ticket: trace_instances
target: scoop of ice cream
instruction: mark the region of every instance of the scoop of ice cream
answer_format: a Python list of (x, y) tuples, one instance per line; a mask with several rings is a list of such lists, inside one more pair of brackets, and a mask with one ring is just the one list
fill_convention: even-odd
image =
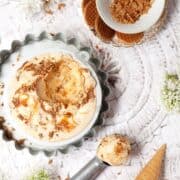
[(43, 73), (43, 77), (39, 78), (36, 84), (36, 88), (37, 94), (38, 95), (40, 99), (50, 102), (64, 104), (62, 105), (67, 106), (71, 105), (79, 107), (87, 103), (90, 99), (94, 98), (95, 94), (94, 93), (95, 82), (92, 78), (90, 73), (88, 69), (81, 67), (79, 63), (73, 60), (72, 57), (63, 55), (61, 58), (61, 61), (53, 62), (49, 62), (50, 65), (46, 65), (48, 64), (47, 62), (43, 62), (47, 68), (43, 71), (49, 71), (44, 75)]
[(97, 157), (103, 161), (109, 164), (110, 165), (117, 166), (122, 164), (127, 160), (129, 153), (131, 149), (129, 140), (126, 138), (120, 135), (114, 134), (116, 135), (111, 135), (104, 138), (102, 140), (99, 146), (98, 145), (97, 153)]

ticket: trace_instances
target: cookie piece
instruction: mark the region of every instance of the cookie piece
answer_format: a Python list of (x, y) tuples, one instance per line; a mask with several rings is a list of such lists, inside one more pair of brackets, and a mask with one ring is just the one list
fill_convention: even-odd
[(107, 163), (110, 165), (117, 166), (122, 164), (127, 160), (129, 153), (131, 149), (130, 143), (128, 139), (120, 135), (116, 134), (115, 135), (111, 135), (104, 138), (102, 140), (99, 146), (98, 145), (97, 153), (96, 153), (98, 158), (102, 160), (102, 161)]
[(166, 145), (162, 145), (161, 147), (152, 158), (148, 163), (141, 171), (139, 175), (137, 176), (135, 180), (159, 180), (161, 172), (162, 165), (166, 149)]
[(117, 41), (121, 43), (129, 45), (134, 44), (141, 42), (142, 38), (143, 40), (144, 34), (143, 32), (134, 34), (127, 34), (119, 32), (116, 32)]
[(99, 38), (100, 38), (105, 41), (111, 41), (115, 34), (115, 31), (106, 25), (102, 19), (98, 16), (95, 21), (95, 30)]
[(98, 15), (97, 9), (96, 6), (96, 2), (94, 0), (90, 0), (85, 6), (84, 11), (84, 17), (87, 24), (90, 28), (94, 28), (95, 26), (95, 22), (96, 18)]

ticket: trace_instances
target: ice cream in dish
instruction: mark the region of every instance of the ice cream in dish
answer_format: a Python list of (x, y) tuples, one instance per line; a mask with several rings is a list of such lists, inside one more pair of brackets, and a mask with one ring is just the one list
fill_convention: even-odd
[(75, 60), (69, 55), (42, 55), (26, 61), (16, 72), (16, 77), (12, 79), (9, 104), (12, 116), (25, 130), (29, 134), (38, 139), (46, 141), (60, 141), (72, 138), (86, 128), (93, 117), (96, 109), (96, 82), (87, 68)]

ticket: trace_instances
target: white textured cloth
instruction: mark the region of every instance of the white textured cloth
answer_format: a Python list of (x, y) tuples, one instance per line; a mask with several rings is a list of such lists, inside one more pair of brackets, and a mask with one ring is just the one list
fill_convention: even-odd
[[(95, 56), (99, 57), (104, 63), (103, 68), (110, 74), (108, 75), (117, 79), (116, 84), (112, 89), (112, 93), (108, 100), (110, 106), (110, 110), (106, 115), (105, 126), (97, 128), (97, 133), (95, 137), (84, 142), (81, 148), (71, 148), (68, 154), (64, 155), (59, 153), (49, 158), (41, 153), (33, 157), (26, 149), (19, 151), (15, 149), (13, 141), (5, 142), (0, 137), (0, 180), (19, 180), (23, 179), (32, 172), (42, 168), (48, 169), (53, 174), (58, 174), (64, 178), (68, 174), (72, 175), (77, 171), (94, 156), (97, 145), (100, 138), (107, 134), (117, 133), (124, 134), (131, 138), (133, 143), (133, 151), (127, 165), (118, 167), (109, 167), (96, 179), (101, 180), (133, 180), (136, 176), (142, 167), (162, 144), (167, 143), (167, 151), (165, 161), (165, 167), (162, 180), (180, 180), (180, 114), (170, 114), (165, 111), (162, 106), (159, 99), (160, 90), (163, 78), (165, 72), (174, 72), (176, 68), (175, 66), (176, 56), (180, 51), (180, 0), (170, 0), (169, 13), (165, 24), (160, 32), (155, 37), (144, 44), (129, 48), (117, 47), (103, 43), (86, 27), (80, 10), (81, 0), (64, 0), (66, 7), (59, 11), (55, 3), (52, 8), (54, 13), (50, 15), (44, 13), (41, 7), (43, 3), (39, 0), (0, 0), (0, 49), (9, 49), (12, 40), (18, 39), (22, 40), (27, 33), (37, 34), (45, 30), (52, 33), (63, 32), (70, 36), (77, 37), (80, 41), (93, 48)], [(54, 161), (50, 164), (48, 163), (50, 159)], [(116, 68), (111, 68), (114, 63)]]

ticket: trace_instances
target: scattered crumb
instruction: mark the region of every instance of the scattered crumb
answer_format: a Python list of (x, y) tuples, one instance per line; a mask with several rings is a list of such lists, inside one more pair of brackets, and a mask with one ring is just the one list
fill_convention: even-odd
[(55, 36), (55, 33), (50, 33), (51, 36)]
[(39, 137), (42, 138), (43, 138), (43, 134), (41, 133), (39, 133)]
[(4, 122), (4, 117), (2, 116), (0, 116), (0, 122)]
[(59, 3), (58, 5), (58, 9), (61, 10), (67, 5), (64, 3)]
[(11, 129), (7, 128), (9, 127), (5, 127), (3, 128), (5, 133), (6, 139), (7, 137), (10, 141), (13, 137), (13, 135)]
[[(58, 2), (50, 0), (49, 0), (42, 0), (43, 2), (43, 8), (45, 12), (46, 13), (52, 15), (53, 13), (52, 9), (49, 7), (53, 4)], [(57, 8), (58, 10), (62, 10), (66, 5), (65, 3), (59, 3), (58, 5), (57, 3)]]
[(48, 162), (48, 164), (52, 164), (53, 162), (53, 160), (51, 158)]
[(58, 180), (61, 180), (61, 176), (57, 176)]
[(21, 56), (20, 52), (19, 52), (16, 59), (17, 63), (20, 59), (20, 55)]
[(2, 88), (4, 88), (4, 85), (1, 81), (0, 86)]
[(48, 9), (46, 6), (44, 9), (46, 13), (52, 15), (53, 13), (51, 9), (50, 10), (48, 6)]
[(16, 144), (20, 145), (24, 145), (25, 139), (19, 139), (21, 140), (17, 140), (16, 143)]
[(3, 94), (4, 83), (0, 82), (0, 95), (4, 95)]
[(4, 88), (4, 83), (0, 82), (0, 88)]
[(42, 0), (44, 4), (50, 4), (52, 0)]
[(49, 132), (49, 138), (52, 138), (54, 135), (54, 131), (50, 131), (52, 132)]
[(70, 178), (69, 173), (68, 176), (64, 179), (66, 180), (70, 180)]
[(43, 0), (43, 8), (45, 12), (46, 13), (52, 15), (53, 13), (53, 12), (50, 8), (50, 6), (51, 0)]

